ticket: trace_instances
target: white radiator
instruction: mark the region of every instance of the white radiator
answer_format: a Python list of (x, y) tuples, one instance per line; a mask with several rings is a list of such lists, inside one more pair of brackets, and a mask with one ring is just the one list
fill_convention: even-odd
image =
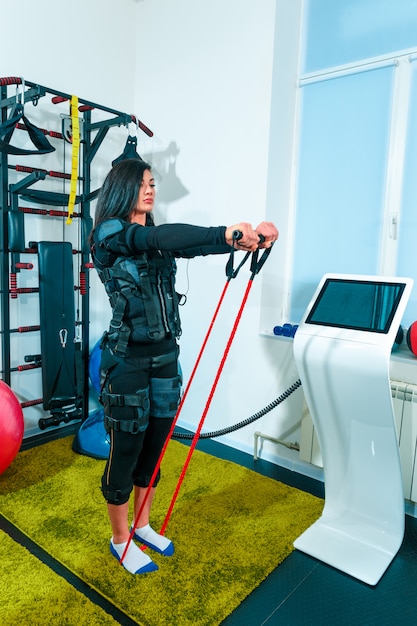
[[(399, 446), (404, 494), (404, 498), (413, 502), (417, 503), (417, 385), (391, 380), (391, 391), (392, 395), (396, 430)], [(300, 459), (320, 467), (323, 466), (320, 450), (313, 423), (307, 405), (304, 404), (301, 426), (300, 443)]]

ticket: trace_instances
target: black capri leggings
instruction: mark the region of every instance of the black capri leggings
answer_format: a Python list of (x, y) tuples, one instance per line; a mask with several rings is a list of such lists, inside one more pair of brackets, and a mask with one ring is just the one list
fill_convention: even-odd
[[(108, 370), (104, 391), (114, 396), (137, 395), (142, 398), (141, 406), (114, 406), (103, 400), (106, 428), (110, 436), (110, 452), (102, 478), (102, 491), (105, 499), (112, 504), (122, 504), (128, 501), (133, 486), (148, 487), (177, 410), (180, 396), (180, 382), (177, 353), (173, 352), (171, 361), (169, 355), (150, 357), (128, 357), (118, 360), (117, 364)], [(159, 471), (152, 486), (157, 486), (160, 475)]]

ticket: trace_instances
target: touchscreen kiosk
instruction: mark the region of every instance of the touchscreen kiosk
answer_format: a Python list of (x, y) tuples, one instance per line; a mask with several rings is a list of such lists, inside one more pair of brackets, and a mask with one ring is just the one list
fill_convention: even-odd
[(296, 548), (370, 585), (377, 583), (396, 554), (403, 540), (405, 515), (400, 463), (390, 388), (389, 365), (391, 351), (413, 284), (409, 278), (328, 274), (323, 277), (305, 313), (294, 338), (294, 355), (306, 399), (317, 434), (323, 461), (325, 488), (325, 501), (322, 516), (293, 543)]

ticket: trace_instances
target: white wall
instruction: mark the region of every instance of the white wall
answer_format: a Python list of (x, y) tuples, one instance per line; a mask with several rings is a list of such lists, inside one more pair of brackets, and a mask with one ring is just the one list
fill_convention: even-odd
[[(291, 0), (264, 0), (261, 4), (249, 1), (233, 0), (204, 3), (187, 0), (146, 0), (139, 4), (139, 34), (137, 41), (136, 99), (138, 111), (156, 130), (154, 141), (144, 143), (144, 152), (162, 176), (167, 175), (168, 164), (174, 160), (177, 176), (190, 193), (180, 199), (159, 203), (155, 213), (160, 220), (192, 222), (206, 225), (229, 224), (243, 220), (257, 224), (266, 219), (287, 224), (287, 200), (290, 194), (291, 155), (282, 158), (284, 144), (286, 151), (292, 142), (300, 2)], [(298, 377), (292, 358), (292, 345), (261, 336), (260, 329), (271, 332), (274, 325), (282, 322), (280, 306), (275, 294), (276, 285), (267, 282), (267, 268), (285, 260), (278, 242), (261, 274), (254, 281), (246, 307), (205, 422), (205, 429), (212, 431), (245, 419), (271, 402)], [(194, 364), (225, 282), (225, 258), (205, 258), (179, 264), (178, 291), (189, 288), (188, 301), (182, 312), (181, 366), (187, 381)], [(249, 270), (244, 268), (236, 280), (231, 282), (219, 317), (181, 415), (180, 422), (195, 428), (201, 417), (249, 278)], [(300, 412), (301, 392), (294, 398), (252, 425), (220, 440), (249, 452), (253, 450), (253, 432), (258, 429), (278, 438), (298, 439), (297, 422)], [(282, 114), (273, 128), (280, 136), (271, 139), (271, 100), (274, 83), (276, 93), (274, 99)], [(265, 442), (265, 453), (276, 459), (276, 453), (287, 455), (287, 450)], [(165, 199), (173, 187), (162, 179), (158, 189)], [(274, 71), (283, 75), (282, 90), (278, 89)], [(277, 194), (268, 183), (268, 176), (282, 189)], [(260, 314), (265, 304), (269, 310), (267, 316)], [(276, 165), (270, 166), (270, 152)]]
[[(260, 331), (271, 332), (274, 324), (283, 322), (274, 284), (268, 281), (267, 265), (286, 262), (287, 200), (291, 195), (290, 169), (280, 168), (292, 137), (291, 117), (294, 107), (295, 75), (300, 0), (263, 0), (262, 5), (249, 0), (212, 0), (209, 4), (190, 0), (118, 0), (112, 3), (99, 0), (75, 0), (71, 5), (55, 0), (16, 0), (12, 6), (3, 6), (0, 48), (0, 76), (16, 75), (119, 110), (133, 112), (156, 133), (152, 139), (140, 132), (138, 152), (152, 163), (159, 180), (159, 198), (155, 212), (156, 221), (181, 221), (205, 225), (230, 224), (248, 220), (255, 225), (266, 219), (283, 223), (284, 241), (278, 243), (261, 274), (255, 280), (204, 426), (210, 431), (239, 422), (271, 402), (298, 377), (292, 357), (292, 345), (263, 336)], [(209, 257), (179, 263), (178, 292), (187, 292), (188, 301), (182, 312), (181, 366), (187, 382), (225, 283), (225, 257)], [(195, 428), (201, 416), (250, 276), (247, 267), (231, 282), (223, 306), (181, 416), (181, 423)], [(302, 394), (298, 391), (293, 398), (257, 422), (222, 439), (227, 444), (252, 452), (254, 430), (260, 430), (278, 438), (299, 439), (298, 426)], [(93, 278), (91, 289), (91, 343), (95, 342), (108, 323), (108, 307), (101, 285)], [(296, 460), (295, 452), (265, 442), (263, 457), (275, 460), (281, 455)], [(271, 102), (282, 107), (282, 122), (274, 125), (271, 139)], [(289, 44), (294, 61), (288, 65), (283, 60)], [(187, 190), (180, 198), (176, 191), (179, 182)], [(282, 73), (282, 92), (275, 93)], [(271, 168), (271, 157), (277, 160), (278, 169)], [(104, 164), (97, 175), (98, 181), (104, 174)]]
[(0, 76), (22, 76), (28, 80), (65, 92), (81, 96), (85, 99), (124, 111), (130, 111), (134, 102), (135, 57), (133, 53), (137, 31), (135, 16), (139, 5), (133, 0), (119, 0), (112, 2), (108, 0), (74, 0), (70, 3), (60, 0), (16, 0), (11, 3), (3, 2), (1, 15), (2, 33), (0, 41)]

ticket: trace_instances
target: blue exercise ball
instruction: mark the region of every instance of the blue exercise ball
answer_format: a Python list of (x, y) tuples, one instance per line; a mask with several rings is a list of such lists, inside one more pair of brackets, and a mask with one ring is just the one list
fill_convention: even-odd
[(90, 354), (89, 361), (89, 376), (92, 386), (99, 394), (101, 390), (100, 383), (100, 371), (101, 355), (102, 351), (100, 346), (101, 340), (98, 340), (94, 346)]
[(110, 441), (104, 426), (104, 408), (99, 408), (90, 414), (80, 427), (73, 441), (72, 447), (74, 451), (84, 455), (99, 459), (107, 459), (109, 454), (110, 446)]

